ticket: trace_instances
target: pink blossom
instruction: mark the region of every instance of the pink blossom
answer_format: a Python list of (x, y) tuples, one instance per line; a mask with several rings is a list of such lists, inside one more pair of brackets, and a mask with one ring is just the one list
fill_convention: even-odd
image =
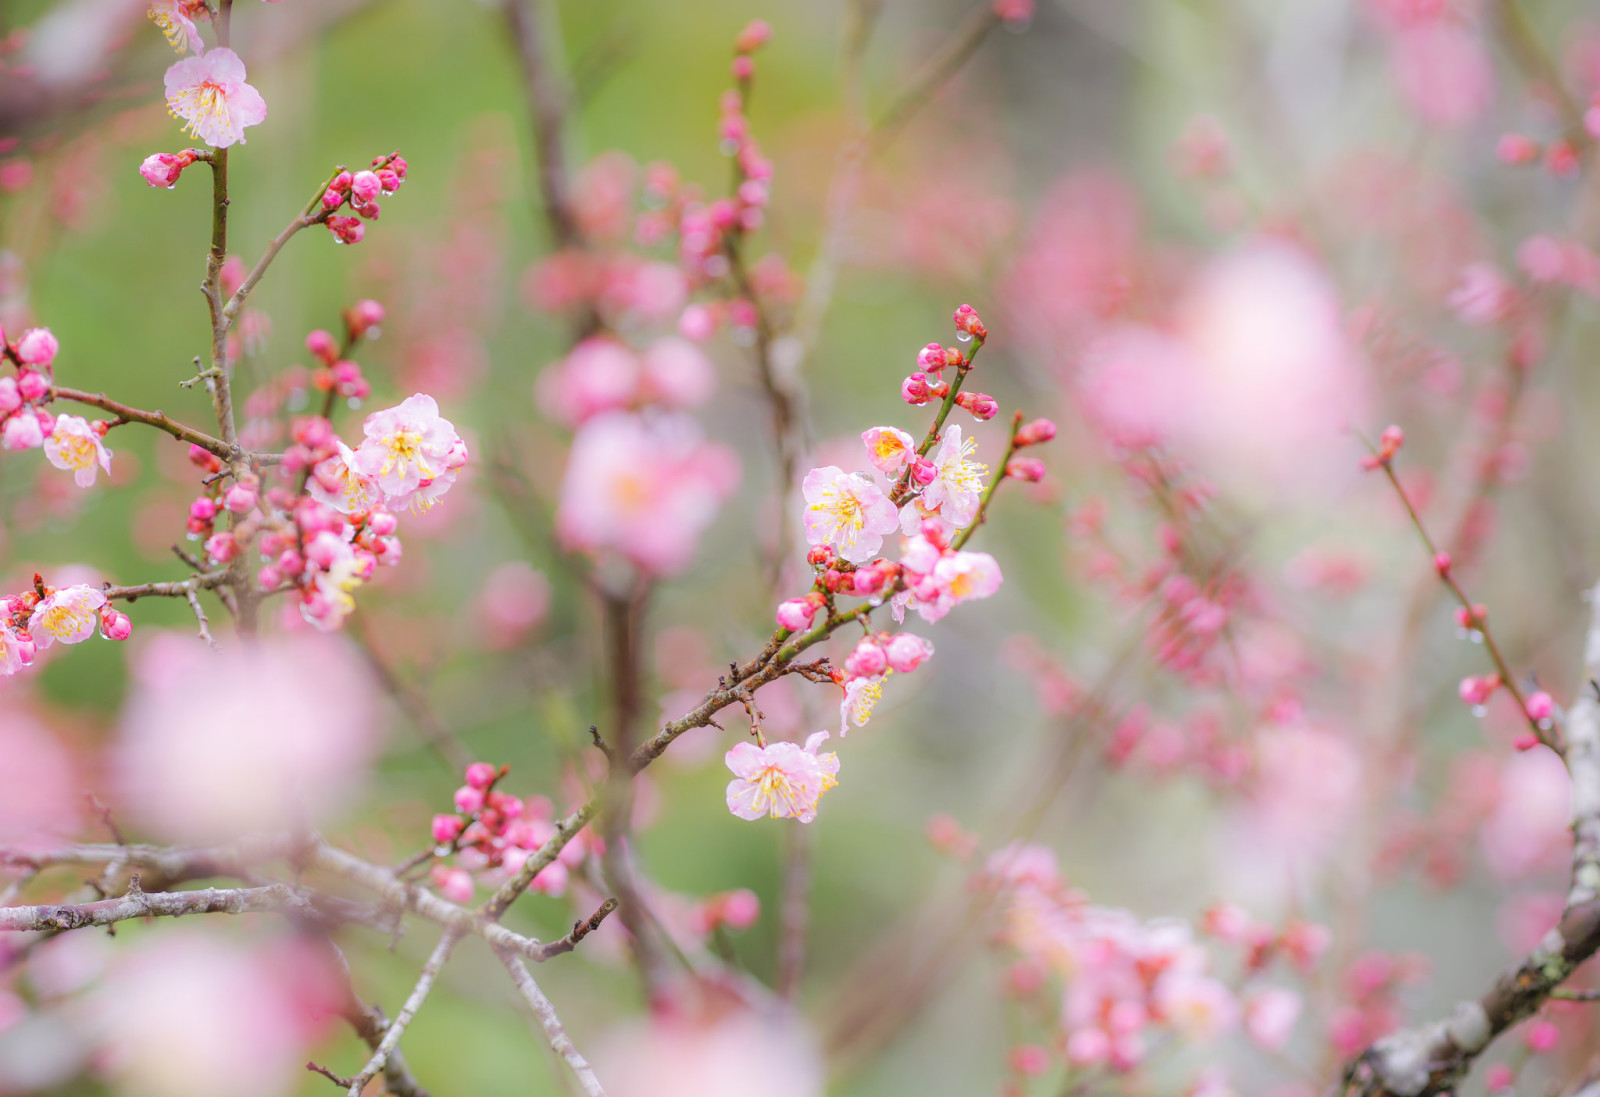
[(882, 674), (887, 666), (887, 658), (883, 648), (871, 638), (863, 638), (846, 659), (844, 665), (846, 673), (854, 677), (872, 677)]
[(139, 172), (150, 186), (170, 189), (174, 188), (182, 173), (188, 166), (195, 162), (193, 157), (187, 153), (183, 154), (155, 153), (146, 158), (141, 164)]
[(964, 528), (973, 522), (981, 497), (987, 466), (968, 458), (977, 448), (976, 439), (963, 439), (959, 425), (951, 425), (946, 430), (932, 456), (936, 471), (935, 479), (925, 487), (920, 498), (921, 505), (928, 511), (937, 511), (940, 517), (958, 529)]
[(672, 408), (685, 409), (703, 404), (713, 395), (716, 385), (716, 376), (710, 360), (692, 343), (679, 337), (666, 337), (657, 340), (646, 349), (642, 359), (642, 393), (650, 399)]
[(931, 623), (942, 618), (956, 605), (968, 601), (990, 597), (1000, 588), (1003, 578), (997, 562), (989, 553), (961, 551), (943, 555), (925, 581), (913, 588), (914, 600), (910, 603), (922, 618)]
[(858, 564), (867, 562), (879, 553), (884, 535), (893, 532), (900, 525), (895, 508), (879, 487), (863, 476), (845, 473), (835, 465), (812, 469), (803, 480), (802, 489), (807, 506), (803, 521), (807, 542), (814, 546), (825, 545), (835, 548), (844, 560)]
[(674, 413), (646, 417), (614, 410), (586, 421), (574, 440), (562, 485), (556, 525), (564, 545), (592, 552), (614, 551), (655, 576), (681, 572), (690, 562), (698, 540), (738, 481), (737, 460), (729, 450), (702, 440), (698, 426), (688, 417)]
[(915, 453), (915, 442), (908, 433), (893, 427), (882, 426), (870, 428), (862, 434), (862, 440), (867, 450), (871, 464), (887, 476), (896, 477), (904, 470), (907, 462)]
[(1207, 976), (1172, 971), (1163, 975), (1156, 983), (1154, 997), (1165, 1019), (1185, 1037), (1198, 1043), (1209, 1043), (1233, 1027), (1238, 1022), (1239, 1008), (1232, 994), (1223, 983)]
[(549, 608), (551, 597), (550, 583), (543, 574), (523, 561), (512, 561), (498, 567), (488, 575), (476, 604), (477, 616), (486, 642), (492, 647), (503, 648), (511, 647), (520, 641), (543, 620)]
[(1302, 1006), (1300, 995), (1286, 988), (1265, 987), (1246, 997), (1243, 1014), (1243, 1026), (1250, 1039), (1260, 1046), (1269, 1050), (1280, 1050), (1287, 1041), (1300, 1014)]
[(813, 620), (820, 607), (819, 601), (808, 597), (787, 600), (779, 604), (776, 615), (776, 621), (779, 627), (795, 632), (803, 631), (810, 628)]
[(876, 705), (882, 696), (884, 676), (850, 678), (844, 685), (844, 695), (840, 704), (841, 738), (845, 737), (851, 726), (864, 727), (869, 721)]
[(359, 514), (370, 510), (383, 496), (375, 480), (358, 469), (357, 455), (342, 441), (335, 441), (336, 453), (324, 459), (314, 466), (306, 484), (309, 495), (345, 515)]
[(1461, 128), (1479, 118), (1494, 100), (1494, 70), (1489, 51), (1481, 38), (1457, 20), (1435, 19), (1400, 29), (1392, 39), (1391, 63), (1403, 94), (1425, 123), (1446, 128)]
[(639, 355), (620, 341), (606, 337), (591, 337), (578, 343), (565, 358), (549, 367), (539, 376), (535, 393), (543, 410), (568, 425), (576, 427), (602, 412), (630, 407), (638, 400), (642, 369)]
[(815, 819), (818, 800), (825, 792), (837, 784), (838, 760), (835, 753), (818, 755), (817, 750), (828, 737), (828, 732), (820, 731), (810, 736), (803, 747), (787, 742), (776, 742), (761, 748), (750, 742), (741, 742), (727, 752), (725, 763), (736, 776), (727, 786), (726, 797), (730, 812), (742, 819), (753, 820), (768, 814), (774, 818), (793, 817), (806, 824)]
[(15, 346), (16, 355), (24, 364), (49, 368), (59, 351), (59, 341), (48, 328), (34, 328), (26, 330)]
[(14, 630), (7, 620), (0, 620), (0, 677), (12, 676), (33, 662), (36, 649), (35, 643), (29, 634)]
[(432, 878), (442, 897), (459, 905), (468, 905), (474, 900), (475, 888), (472, 876), (466, 869), (457, 867), (453, 868), (440, 865), (434, 868)]
[(162, 32), (171, 46), (180, 53), (188, 52), (198, 54), (204, 53), (204, 45), (195, 23), (189, 13), (195, 6), (188, 0), (151, 0), (148, 15)]
[(243, 833), (315, 825), (358, 801), (367, 768), (379, 744), (378, 693), (364, 660), (344, 642), (305, 631), (227, 644), (219, 654), (193, 638), (192, 634), (156, 633), (134, 654), (132, 692), (125, 709), (112, 759), (121, 807), (164, 839), (182, 841), (220, 841)]
[(908, 673), (914, 670), (924, 661), (933, 655), (934, 649), (932, 644), (924, 638), (908, 633), (899, 633), (891, 638), (885, 648), (889, 667), (899, 673)]
[(453, 473), (465, 463), (465, 446), (451, 423), (438, 414), (438, 405), (431, 396), (416, 393), (397, 406), (372, 413), (363, 424), (365, 438), (356, 451), (351, 467), (375, 483), (390, 507), (398, 509), (415, 503), (424, 510), (454, 481)]
[(172, 114), (186, 122), (185, 132), (218, 149), (244, 142), (243, 129), (263, 122), (267, 114), (267, 106), (257, 90), (246, 82), (245, 65), (231, 49), (222, 46), (199, 56), (186, 58), (169, 67), (165, 76), (168, 106)]
[(1452, 290), (1448, 300), (1449, 306), (1465, 324), (1480, 326), (1495, 323), (1505, 318), (1511, 307), (1514, 297), (1514, 290), (1509, 282), (1495, 265), (1484, 262), (1472, 264), (1462, 269), (1457, 286)]
[(79, 487), (88, 488), (94, 484), (97, 475), (96, 464), (109, 473), (112, 454), (103, 444), (100, 437), (83, 417), (61, 414), (56, 421), (54, 430), (43, 445), (44, 451), (51, 464), (59, 469), (75, 471), (74, 480)]
[(1513, 755), (1503, 761), (1498, 801), (1483, 820), (1479, 837), (1486, 864), (1496, 879), (1515, 880), (1558, 868), (1570, 850), (1571, 781), (1559, 757), (1548, 751), (1535, 751)]
[(77, 644), (87, 639), (97, 630), (99, 609), (108, 603), (102, 591), (86, 585), (59, 588), (39, 601), (28, 620), (28, 629), (38, 649), (48, 648), (52, 643)]

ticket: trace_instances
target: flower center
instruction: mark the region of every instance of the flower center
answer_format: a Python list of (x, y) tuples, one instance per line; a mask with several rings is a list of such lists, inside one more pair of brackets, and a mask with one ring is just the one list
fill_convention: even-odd
[(93, 629), (94, 614), (85, 608), (61, 605), (54, 605), (45, 610), (40, 618), (40, 627), (55, 638), (62, 639)]

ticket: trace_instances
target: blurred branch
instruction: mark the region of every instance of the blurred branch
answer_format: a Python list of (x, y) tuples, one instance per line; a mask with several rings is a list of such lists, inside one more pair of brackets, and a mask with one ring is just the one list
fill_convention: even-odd
[(545, 215), (555, 246), (562, 249), (581, 246), (583, 241), (572, 207), (571, 184), (566, 151), (566, 113), (570, 96), (553, 64), (545, 0), (505, 0), (503, 9), (520, 65), (535, 138), (538, 174)]
[(1549, 95), (1561, 116), (1564, 137), (1576, 143), (1590, 140), (1585, 126), (1583, 109), (1570, 93), (1556, 64), (1540, 43), (1517, 0), (1498, 0), (1496, 8), (1502, 41), (1514, 62), (1537, 93), (1543, 91)]
[(203, 889), (194, 891), (144, 893), (139, 886), (139, 875), (131, 877), (128, 891), (122, 897), (93, 903), (12, 907), (0, 908), (0, 931), (66, 931), (91, 926), (106, 926), (130, 919), (156, 917), (180, 917), (193, 914), (214, 913), (235, 914), (266, 911), (309, 915), (317, 914), (310, 899), (282, 884), (240, 889)]
[(396, 673), (379, 651), (363, 613), (352, 614), (352, 634), (385, 691), (398, 703), (413, 725), (444, 762), (458, 775), (474, 760), (474, 755), (451, 729), (440, 719), (423, 690), (409, 677)]
[(398, 1014), (386, 1027), (379, 1043), (368, 1062), (356, 1076), (349, 1081), (348, 1097), (359, 1097), (366, 1084), (384, 1070), (401, 1037), (422, 1006), (436, 979), (461, 936), (461, 931), (449, 926), (444, 932), (421, 972), (417, 981)]
[(1562, 918), (1527, 958), (1505, 971), (1479, 999), (1459, 1001), (1448, 1020), (1435, 1021), (1384, 1037), (1346, 1065), (1343, 1072), (1344, 1092), (1365, 1097), (1433, 1097), (1454, 1092), (1474, 1062), (1497, 1036), (1539, 1010), (1570, 975), (1600, 949), (1600, 692), (1593, 684), (1600, 676), (1600, 586), (1591, 591), (1592, 613), (1584, 651), (1586, 687), (1568, 709), (1564, 760), (1571, 778), (1574, 844), (1571, 882)]
[(605, 1092), (589, 1063), (573, 1044), (553, 1006), (540, 989), (521, 959), (507, 952), (495, 950), (517, 988), (543, 1028), (551, 1048), (568, 1064), (588, 1097), (605, 1097)]
[(814, 846), (811, 829), (791, 826), (784, 829), (783, 837), (782, 884), (779, 933), (777, 993), (782, 1000), (793, 1002), (798, 998), (804, 975), (810, 907), (811, 864)]
[[(363, 1041), (375, 1052), (391, 1024), (379, 1007), (364, 1003), (354, 989), (348, 963), (341, 950), (330, 940), (326, 944), (340, 971), (342, 979), (340, 986), (343, 996), (339, 1011)], [(391, 1052), (383, 1069), (385, 1087), (395, 1097), (429, 1097), (428, 1091), (422, 1087), (410, 1073), (401, 1051), (396, 1047)], [(348, 1088), (349, 1082), (344, 1080), (343, 1085)]]
[(988, 33), (1001, 23), (992, 3), (980, 3), (971, 10), (965, 20), (907, 87), (895, 98), (867, 136), (868, 154), (875, 155), (888, 145), (911, 118), (930, 101), (935, 92), (960, 70), (982, 44)]

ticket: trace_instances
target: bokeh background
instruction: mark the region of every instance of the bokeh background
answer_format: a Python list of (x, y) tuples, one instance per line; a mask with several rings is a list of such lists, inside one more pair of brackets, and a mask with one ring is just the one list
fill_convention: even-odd
[[(1061, 422), (1045, 483), (1003, 493), (980, 541), (1006, 571), (1002, 592), (927, 629), (938, 655), (841, 746), (842, 780), (808, 834), (814, 870), (810, 963), (800, 1001), (838, 1095), (1001, 1092), (1009, 1050), (1036, 1020), (1004, 990), (1005, 959), (959, 865), (926, 838), (929, 816), (948, 813), (991, 849), (1022, 836), (1056, 849), (1066, 878), (1101, 904), (1190, 920), (1218, 900), (1329, 925), (1335, 942), (1284, 1051), (1183, 1047), (1154, 1067), (1152, 1089), (1182, 1091), (1198, 1065), (1228, 1061), (1243, 1093), (1327, 1080), (1346, 967), (1368, 949), (1426, 957), (1428, 976), (1404, 987), (1399, 1016), (1427, 1017), (1480, 986), (1526, 939), (1515, 918), (1563, 885), (1564, 778), (1517, 762), (1515, 712), (1461, 705), (1456, 680), (1490, 669), (1458, 629), (1391, 491), (1358, 468), (1363, 436), (1403, 423), (1407, 477), (1512, 662), (1560, 698), (1578, 687), (1584, 591), (1597, 578), (1593, 274), (1529, 275), (1529, 236), (1592, 244), (1592, 173), (1508, 167), (1495, 154), (1503, 132), (1553, 137), (1562, 121), (1510, 49), (1499, 4), (1444, 4), (1466, 41), (1409, 57), (1391, 2), (1044, 0), (1022, 34), (997, 29), (870, 166), (846, 230), (839, 284), (802, 374), (819, 465), (879, 422), (923, 429), (897, 391), (922, 343), (950, 340), (949, 311), (971, 301), (990, 325), (980, 384), (1006, 411), (973, 431), (994, 461), (1013, 407)], [(231, 250), (251, 261), (332, 168), (401, 149), (411, 174), (358, 247), (338, 247), (319, 229), (291, 242), (252, 301), (267, 322), (239, 365), (240, 392), (308, 359), (302, 338), (363, 297), (388, 307), (382, 338), (357, 352), (381, 407), (426, 390), (469, 440), (475, 459), (446, 503), (402, 528), (405, 563), (362, 592), (347, 638), (409, 685), (382, 713), (386, 749), (325, 833), (377, 861), (410, 853), (458, 783), (405, 713), (419, 699), (480, 758), (512, 766), (507, 788), (566, 801), (564, 778), (607, 710), (596, 608), (550, 527), (570, 433), (540, 412), (534, 379), (570, 347), (570, 322), (528, 304), (524, 274), (548, 250), (521, 73), (496, 4), (404, 1), (239, 3), (233, 41), (271, 112), (233, 155)], [(135, 3), (11, 0), (0, 10), (11, 173), (0, 178), (0, 322), (48, 325), (62, 341), (59, 380), (205, 424), (206, 398), (179, 387), (209, 339), (200, 294), (210, 195), (198, 173), (170, 192), (149, 188), (135, 170), (145, 155), (184, 144), (158, 95), (171, 54)], [(750, 119), (775, 170), (771, 216), (755, 243), (803, 274), (817, 253), (828, 187), (847, 128), (838, 57), (851, 5), (610, 0), (557, 5), (562, 62), (577, 91), (569, 137), (575, 166), (615, 149), (638, 165), (664, 160), (717, 194), (728, 170), (715, 133), (733, 36), (752, 18), (774, 26), (759, 62)], [(650, 716), (675, 717), (766, 636), (774, 601), (762, 573), (779, 500), (766, 414), (747, 348), (722, 335), (707, 343), (720, 383), (700, 422), (740, 456), (744, 476), (688, 572), (663, 585), (649, 611)], [(112, 483), (81, 492), (33, 453), (0, 453), (0, 573), (8, 593), (73, 564), (121, 584), (183, 576), (171, 552), (194, 488), (177, 442), (120, 427)], [(733, 819), (722, 804), (726, 737), (697, 731), (648, 772), (638, 852), (651, 881), (682, 903), (740, 887), (762, 898), (762, 919), (730, 938), (733, 964), (771, 981), (786, 823)], [(463, 948), (403, 1042), (412, 1070), (437, 1094), (563, 1093), (565, 1082), (487, 952)], [(181, 602), (139, 601), (130, 644), (85, 643), (0, 686), (0, 719), (48, 729), (80, 789), (107, 791), (131, 656), (159, 630), (193, 631)], [(175, 927), (131, 924), (62, 940), (57, 983), (7, 975), (28, 1012), (0, 1036), (0, 1092), (116, 1093), (59, 1008), (124, 951)], [(1167, 410), (1155, 429), (1209, 500), (1178, 522), (1137, 470), (1125, 406), (1161, 405), (1166, 375), (1102, 344), (1128, 326), (1172, 334), (1204, 285), (1219, 285), (1222, 368), (1219, 404)], [(1218, 683), (1158, 659), (1159, 607), (1141, 580), (1173, 532), (1213, 575), (1241, 575), (1232, 658)], [(537, 972), (581, 1048), (603, 1045), (644, 1003), (615, 947), (582, 948)], [(862, 68), (870, 117), (880, 115), (968, 14), (958, 2), (883, 3)], [(1595, 90), (1597, 28), (1582, 3), (1527, 5), (1525, 28), (1581, 101)], [(362, 993), (393, 1012), (430, 943), (352, 932), (345, 943)], [(1480, 261), (1506, 271), (1534, 320), (1468, 324), (1451, 293)], [(795, 732), (834, 725), (836, 690), (784, 682), (765, 707)], [(549, 599), (523, 628), (495, 624), (496, 569), (521, 562)], [(531, 897), (512, 920), (531, 934), (559, 934), (584, 902)], [(1312, 371), (1329, 340), (1341, 356), (1307, 408), (1300, 388), (1274, 403), (1279, 372)], [(1264, 714), (1291, 692), (1305, 735), (1263, 746)], [(1112, 760), (1108, 743), (1142, 718), (1157, 733), (1131, 761)], [(1202, 727), (1240, 751), (1247, 778), (1218, 776)], [(353, 1071), (360, 1045), (333, 1029), (313, 1055)], [(1579, 1013), (1552, 1076), (1581, 1060), (1595, 1030)], [(100, 841), (94, 814), (75, 801), (66, 830)], [(1195, 169), (1218, 146), (1226, 169)], [(271, 936), (266, 921), (226, 932)]]

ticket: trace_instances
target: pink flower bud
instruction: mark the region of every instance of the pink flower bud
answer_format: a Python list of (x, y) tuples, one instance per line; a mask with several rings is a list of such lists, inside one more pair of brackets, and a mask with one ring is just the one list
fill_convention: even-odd
[(50, 384), (47, 378), (42, 374), (31, 370), (24, 370), (19, 373), (17, 380), (17, 387), (22, 400), (29, 402), (35, 402), (44, 398), (49, 392)]
[(1452, 562), (1449, 552), (1439, 551), (1434, 556), (1434, 565), (1437, 571), (1442, 575), (1448, 574), (1450, 570)]
[(1499, 675), (1485, 675), (1483, 676), (1469, 676), (1461, 680), (1458, 690), (1461, 700), (1469, 705), (1480, 706), (1486, 703), (1501, 684)]
[(870, 678), (881, 674), (887, 665), (887, 658), (881, 646), (869, 639), (862, 639), (846, 659), (844, 666), (846, 671), (850, 676), (860, 678)]
[(1045, 1048), (1036, 1044), (1026, 1044), (1013, 1048), (1009, 1057), (1010, 1065), (1016, 1073), (1026, 1076), (1033, 1076), (1045, 1073), (1050, 1067), (1050, 1052)]
[(916, 363), (919, 370), (936, 374), (947, 366), (944, 349), (939, 343), (928, 343), (918, 354)]
[(454, 795), (454, 803), (459, 812), (470, 815), (481, 811), (485, 803), (485, 796), (481, 789), (469, 785), (458, 788)]
[(360, 243), (365, 234), (365, 225), (359, 218), (344, 216), (330, 216), (327, 221), (327, 225), (331, 232), (339, 243), (348, 244)]
[(964, 333), (982, 340), (987, 338), (988, 332), (975, 310), (968, 304), (963, 304), (953, 313), (953, 319), (958, 332)]
[(374, 221), (379, 219), (381, 212), (381, 204), (375, 200), (364, 202), (356, 202), (353, 198), (351, 204), (353, 210), (362, 218)]
[(368, 170), (355, 172), (351, 181), (350, 192), (354, 201), (360, 203), (368, 203), (381, 196), (383, 189), (382, 184), (375, 172)]
[(758, 897), (749, 889), (738, 889), (716, 897), (716, 902), (721, 923), (734, 930), (743, 930), (755, 924), (760, 914), (760, 902)]
[(191, 517), (200, 522), (209, 522), (215, 519), (218, 509), (216, 502), (209, 497), (202, 496), (195, 499), (191, 504), (189, 513)]
[(396, 155), (390, 158), (388, 166), (397, 176), (403, 182), (407, 178), (408, 164), (402, 157)]
[(330, 212), (339, 208), (345, 203), (346, 196), (342, 193), (331, 188), (323, 193), (321, 201), (324, 210)]
[(1024, 424), (1018, 430), (1016, 436), (1016, 442), (1019, 447), (1041, 444), (1053, 440), (1057, 434), (1057, 425), (1052, 421), (1046, 418), (1039, 418)]
[(891, 638), (885, 649), (888, 666), (898, 673), (909, 673), (914, 670), (933, 654), (933, 645), (921, 637), (907, 633), (900, 633)]
[(1541, 690), (1535, 692), (1528, 697), (1526, 703), (1526, 710), (1529, 718), (1536, 721), (1543, 721), (1551, 718), (1554, 712), (1554, 703), (1551, 695)]
[(106, 639), (114, 641), (125, 641), (131, 636), (132, 630), (131, 619), (126, 615), (108, 606), (101, 610), (100, 621), (100, 633)]
[(1556, 1049), (1560, 1040), (1560, 1030), (1553, 1022), (1543, 1019), (1538, 1019), (1528, 1025), (1524, 1033), (1524, 1042), (1530, 1051), (1536, 1053), (1546, 1053)]
[(387, 537), (393, 535), (398, 527), (398, 520), (392, 513), (381, 510), (375, 510), (370, 514), (366, 528), (376, 537)]
[(18, 409), (24, 403), (15, 378), (3, 375), (0, 379), (0, 418)]
[(212, 560), (218, 563), (227, 563), (238, 555), (238, 545), (233, 533), (229, 531), (219, 531), (207, 539), (204, 544), (205, 551)]
[(1511, 1088), (1514, 1080), (1514, 1075), (1511, 1067), (1504, 1063), (1495, 1063), (1487, 1069), (1484, 1076), (1485, 1087), (1492, 1092)]
[(145, 158), (139, 169), (140, 174), (150, 186), (171, 189), (175, 186), (183, 170), (194, 161), (192, 157), (182, 154), (157, 153)]
[(435, 842), (443, 844), (453, 842), (460, 834), (465, 824), (465, 820), (460, 815), (440, 813), (433, 816), (431, 827), (432, 838)]
[(245, 514), (257, 506), (259, 499), (258, 490), (253, 486), (240, 483), (236, 483), (224, 494), (224, 507), (235, 514)]
[(352, 183), (352, 174), (348, 171), (340, 171), (329, 184), (329, 190), (341, 194), (346, 193), (350, 190)]
[(999, 411), (998, 402), (992, 397), (986, 394), (974, 392), (962, 392), (956, 396), (956, 403), (972, 414), (978, 421), (986, 421), (992, 419)]
[(805, 631), (810, 628), (818, 607), (809, 599), (804, 597), (786, 600), (778, 605), (776, 616), (776, 621), (779, 627), (795, 632)]
[(1111, 1040), (1103, 1030), (1096, 1028), (1083, 1028), (1072, 1033), (1066, 1044), (1066, 1060), (1072, 1067), (1081, 1068), (1096, 1066), (1106, 1061), (1111, 1051)]
[(270, 564), (261, 567), (258, 571), (256, 577), (256, 584), (258, 589), (264, 591), (273, 591), (282, 585), (282, 573), (274, 566)]
[(475, 762), (467, 766), (465, 772), (465, 781), (469, 787), (480, 790), (487, 789), (495, 780), (498, 771), (493, 765), (483, 762)]
[(936, 464), (925, 457), (918, 457), (911, 466), (911, 480), (920, 485), (925, 486), (933, 482), (938, 476), (938, 468)]
[(1046, 472), (1046, 467), (1043, 461), (1030, 457), (1015, 457), (1005, 466), (1005, 476), (1029, 482), (1037, 482), (1043, 479)]
[(754, 20), (747, 25), (736, 38), (735, 45), (736, 52), (743, 53), (750, 53), (764, 45), (771, 37), (771, 26), (764, 20)]
[(1497, 157), (1503, 164), (1517, 166), (1535, 163), (1539, 159), (1541, 150), (1539, 143), (1524, 135), (1512, 133), (1508, 133), (1499, 138), (1496, 150)]
[(1382, 432), (1380, 439), (1380, 447), (1383, 452), (1390, 455), (1397, 453), (1404, 443), (1404, 431), (1396, 425), (1391, 425)]
[(392, 194), (400, 187), (402, 180), (398, 174), (391, 169), (385, 168), (379, 170), (375, 173), (379, 180), (384, 194)]
[(996, 15), (1008, 30), (1015, 32), (1025, 31), (1031, 24), (1035, 11), (1035, 0), (993, 0), (993, 9)]
[(465, 869), (440, 867), (435, 870), (434, 881), (442, 897), (452, 902), (462, 905), (468, 904), (474, 899), (475, 890), (471, 875)]
[(915, 372), (906, 378), (902, 385), (901, 392), (902, 399), (909, 404), (917, 406), (927, 403), (933, 393), (926, 375), (920, 372)]
[(26, 330), (15, 348), (17, 356), (24, 364), (49, 367), (59, 350), (59, 341), (48, 328), (34, 328)]
[(1513, 748), (1519, 752), (1528, 752), (1541, 744), (1539, 738), (1531, 732), (1524, 732), (1517, 735), (1513, 740)]
[(347, 325), (353, 338), (361, 338), (370, 335), (375, 339), (378, 334), (377, 329), (386, 319), (386, 310), (380, 302), (370, 299), (364, 299), (355, 303), (345, 314)]
[(299, 551), (292, 547), (283, 551), (278, 557), (276, 565), (280, 573), (293, 577), (299, 577), (305, 570), (305, 559)]
[(343, 539), (333, 532), (325, 530), (320, 532), (306, 544), (305, 555), (308, 561), (317, 568), (325, 570), (331, 567), (342, 556), (345, 545)]
[(311, 354), (325, 363), (331, 364), (337, 359), (339, 349), (338, 344), (331, 332), (321, 329), (315, 329), (306, 336), (306, 348)]
[(744, 54), (734, 58), (731, 65), (731, 73), (734, 78), (742, 81), (751, 79), (754, 73), (754, 64), (752, 59)]

